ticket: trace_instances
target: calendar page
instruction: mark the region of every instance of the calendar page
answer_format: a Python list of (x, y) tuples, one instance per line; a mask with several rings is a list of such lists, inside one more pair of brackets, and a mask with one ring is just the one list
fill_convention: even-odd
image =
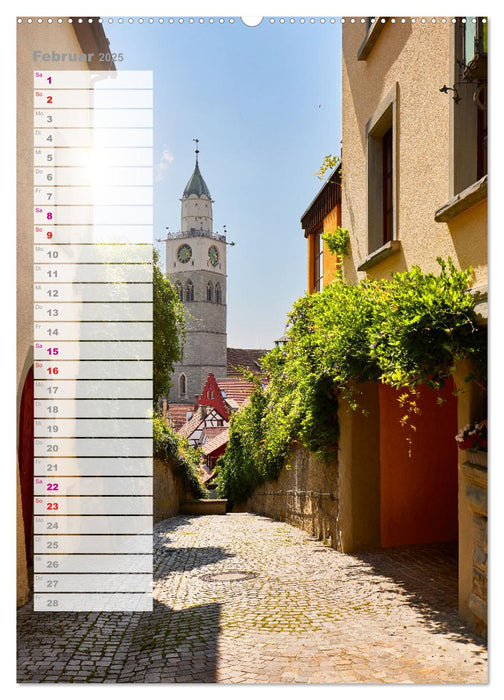
[(17, 359), (17, 683), (282, 684), (487, 683), (488, 454), (487, 357), (488, 18), (484, 17), (294, 16), (18, 16), (17, 29)]

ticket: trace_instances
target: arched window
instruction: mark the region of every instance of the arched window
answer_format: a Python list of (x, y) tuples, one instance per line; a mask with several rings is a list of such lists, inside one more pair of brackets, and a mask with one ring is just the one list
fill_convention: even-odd
[(181, 373), (179, 377), (179, 397), (185, 397), (186, 395), (186, 378), (185, 374)]
[(213, 286), (211, 282), (209, 281), (207, 285), (207, 301), (212, 302), (213, 300)]
[(185, 290), (185, 300), (186, 302), (190, 302), (194, 301), (194, 288), (193, 284), (191, 280), (186, 281)]
[(222, 292), (220, 283), (217, 282), (215, 286), (215, 300), (218, 304), (222, 303)]
[(183, 301), (183, 287), (181, 282), (179, 281), (178, 281), (174, 284), (179, 300), (182, 301)]

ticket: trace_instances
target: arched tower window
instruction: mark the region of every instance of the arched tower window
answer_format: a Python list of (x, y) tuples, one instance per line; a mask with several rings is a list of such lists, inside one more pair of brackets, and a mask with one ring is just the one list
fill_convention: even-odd
[(222, 303), (222, 292), (220, 283), (217, 282), (215, 286), (215, 300), (218, 304)]
[(187, 392), (186, 381), (186, 376), (183, 372), (179, 377), (179, 397), (185, 397)]
[(212, 302), (213, 300), (213, 286), (211, 282), (209, 281), (207, 285), (207, 301)]
[(183, 301), (183, 287), (181, 282), (179, 281), (177, 281), (174, 286), (177, 293), (178, 297), (180, 301)]
[(186, 302), (190, 302), (194, 301), (194, 286), (191, 280), (186, 281), (185, 290), (185, 300)]

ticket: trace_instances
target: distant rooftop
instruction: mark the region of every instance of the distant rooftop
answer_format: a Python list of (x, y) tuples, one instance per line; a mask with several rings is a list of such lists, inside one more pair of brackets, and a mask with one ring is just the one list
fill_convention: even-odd
[(243, 401), (253, 393), (255, 389), (255, 384), (247, 381), (243, 378), (235, 377), (225, 377), (227, 378), (217, 379), (217, 385), (222, 394), (224, 391), (226, 395), (226, 402), (231, 408), (236, 409), (243, 403)]
[(229, 428), (225, 427), (220, 433), (214, 436), (206, 442), (202, 447), (203, 452), (206, 456), (210, 454), (220, 447), (225, 444), (229, 441)]
[(231, 348), (227, 348), (227, 377), (242, 377), (241, 373), (239, 370), (240, 367), (244, 367), (253, 373), (258, 375), (262, 373), (259, 361), (261, 357), (269, 351), (265, 349), (253, 349)]
[(194, 413), (193, 405), (189, 404), (180, 404), (172, 403), (168, 405), (168, 413), (167, 417), (170, 424), (174, 431), (177, 432), (188, 420), (187, 416), (191, 413), (191, 418)]

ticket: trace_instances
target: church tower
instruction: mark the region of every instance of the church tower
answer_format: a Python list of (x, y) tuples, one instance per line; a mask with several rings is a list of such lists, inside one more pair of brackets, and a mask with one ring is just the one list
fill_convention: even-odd
[(184, 190), (181, 200), (181, 223), (180, 232), (166, 234), (166, 274), (175, 287), (184, 306), (186, 319), (186, 335), (182, 362), (175, 365), (168, 401), (172, 403), (184, 403), (193, 404), (196, 396), (200, 397), (210, 372), (217, 377), (227, 376), (226, 283), (226, 236), (213, 232), (212, 199), (208, 188), (199, 169), (198, 154), (198, 141), (196, 138), (196, 161), (194, 170)]

